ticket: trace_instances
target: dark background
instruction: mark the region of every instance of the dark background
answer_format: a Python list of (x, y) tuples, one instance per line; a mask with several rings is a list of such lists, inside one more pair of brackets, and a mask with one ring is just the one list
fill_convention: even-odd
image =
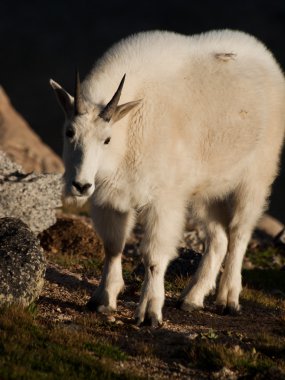
[[(242, 30), (254, 35), (263, 41), (275, 55), (281, 66), (285, 69), (285, 1), (250, 0), (237, 2), (228, 0), (204, 1), (134, 1), (127, 0), (89, 1), (57, 1), (53, 0), (35, 1), (0, 1), (0, 81), (17, 110), (25, 117), (33, 128), (57, 153), (61, 153), (61, 127), (63, 119), (48, 83), (50, 77), (58, 81), (72, 92), (75, 65), (79, 66), (82, 78), (89, 71), (93, 63), (109, 46), (123, 37), (135, 32), (156, 29), (170, 30), (186, 34), (198, 33), (212, 29), (227, 28)], [(271, 205), (271, 213), (285, 222), (285, 203), (283, 199), (285, 172), (285, 161), (283, 157), (283, 170), (275, 184)]]

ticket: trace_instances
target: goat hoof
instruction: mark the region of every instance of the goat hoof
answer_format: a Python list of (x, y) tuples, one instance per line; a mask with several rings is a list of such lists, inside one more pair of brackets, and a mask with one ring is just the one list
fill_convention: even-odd
[(147, 316), (145, 319), (144, 323), (148, 326), (152, 326), (151, 327), (156, 329), (161, 327), (163, 323), (155, 316), (149, 317), (151, 316)]
[(187, 302), (185, 301), (179, 300), (177, 303), (177, 307), (184, 311), (191, 312), (201, 310), (203, 307), (199, 305), (192, 303)]
[(228, 305), (226, 308), (226, 313), (229, 315), (233, 316), (237, 316), (241, 314), (241, 310), (239, 305), (235, 306), (237, 305)]
[(87, 303), (86, 306), (90, 311), (97, 311), (99, 304), (91, 298)]
[(114, 308), (110, 306), (100, 305), (99, 307), (98, 305), (97, 311), (98, 313), (105, 314), (110, 314), (116, 311), (116, 309), (114, 309)]
[(216, 310), (217, 314), (221, 315), (225, 315), (226, 306), (222, 304), (218, 304), (217, 306), (216, 304)]
[(162, 326), (163, 322), (158, 320), (158, 318), (154, 316), (153, 317), (147, 316), (142, 320), (141, 318), (137, 317), (135, 319), (135, 324), (140, 327), (148, 326), (154, 328), (158, 328)]
[(86, 305), (87, 308), (91, 311), (97, 312), (103, 314), (109, 314), (115, 311), (115, 310), (113, 307), (100, 304), (99, 302), (91, 298)]
[(227, 315), (236, 316), (240, 314), (240, 308), (241, 307), (232, 305), (228, 305), (219, 304), (216, 308), (218, 314), (223, 315)]
[(135, 317), (134, 320), (134, 324), (139, 327), (139, 325), (140, 327), (142, 322), (139, 317)]

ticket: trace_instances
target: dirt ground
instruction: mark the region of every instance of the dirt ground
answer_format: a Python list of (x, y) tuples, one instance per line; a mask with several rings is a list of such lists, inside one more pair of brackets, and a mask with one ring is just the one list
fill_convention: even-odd
[[(214, 379), (265, 378), (280, 379), (285, 378), (285, 289), (284, 282), (283, 251), (274, 247), (273, 241), (266, 237), (255, 236), (251, 243), (251, 252), (245, 260), (245, 274), (244, 289), (241, 299), (242, 313), (236, 316), (220, 315), (216, 311), (213, 294), (207, 298), (204, 310), (188, 313), (176, 308), (176, 302), (180, 291), (196, 269), (202, 255), (204, 234), (196, 232), (190, 224), (186, 229), (177, 260), (172, 263), (166, 275), (166, 300), (163, 312), (164, 322), (162, 327), (155, 329), (146, 326), (138, 327), (134, 324), (133, 315), (139, 299), (139, 294), (143, 271), (140, 261), (138, 246), (143, 232), (139, 225), (135, 230), (134, 234), (126, 246), (123, 263), (126, 287), (118, 302), (118, 311), (113, 315), (102, 315), (88, 311), (85, 306), (90, 296), (99, 283), (103, 257), (102, 245), (92, 228), (88, 218), (73, 216), (60, 216), (56, 225), (41, 235), (41, 242), (46, 251), (48, 260), (45, 285), (38, 303), (38, 317), (45, 322), (50, 322), (71, 330), (81, 328), (76, 322), (78, 318), (86, 317), (98, 322), (94, 328), (95, 335), (119, 346), (128, 356), (128, 360), (114, 363), (117, 372), (127, 371), (144, 378), (165, 379)], [(257, 280), (250, 274), (263, 270), (279, 280), (272, 285), (271, 278), (266, 283), (266, 289), (262, 289), (259, 281), (261, 277), (257, 275)], [(261, 252), (261, 257), (267, 256), (261, 263), (251, 258)]]

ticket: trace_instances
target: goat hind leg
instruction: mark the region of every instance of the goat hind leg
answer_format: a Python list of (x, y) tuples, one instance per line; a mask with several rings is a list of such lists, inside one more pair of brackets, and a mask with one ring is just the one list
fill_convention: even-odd
[(220, 311), (224, 313), (236, 314), (240, 310), (239, 301), (239, 297), (242, 287), (241, 273), (243, 258), (253, 229), (262, 213), (268, 192), (267, 188), (262, 189), (261, 186), (257, 187), (256, 184), (251, 186), (247, 185), (240, 186), (235, 196), (233, 208), (233, 215), (229, 227), (229, 249), (225, 261), (224, 270), (220, 280), (219, 288), (216, 302)]
[[(205, 220), (208, 234), (207, 245), (207, 249), (199, 266), (197, 271), (187, 287), (183, 291), (178, 302), (179, 307), (183, 310), (191, 312), (196, 309), (201, 309), (204, 305), (204, 298), (215, 288), (217, 276), (224, 258), (227, 252), (228, 244), (228, 237), (225, 226), (227, 217), (227, 204), (220, 202), (215, 204), (210, 205), (201, 217)], [(200, 207), (200, 214), (203, 209), (202, 204)]]

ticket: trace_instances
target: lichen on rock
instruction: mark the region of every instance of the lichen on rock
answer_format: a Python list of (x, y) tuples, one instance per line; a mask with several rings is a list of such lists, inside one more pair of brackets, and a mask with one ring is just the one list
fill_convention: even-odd
[(0, 217), (12, 217), (19, 218), (29, 226), (33, 232), (37, 234), (51, 226), (56, 222), (55, 210), (62, 205), (61, 201), (62, 187), (61, 174), (44, 174), (24, 173), (20, 166), (11, 161), (4, 153), (0, 151)]
[(39, 242), (37, 238), (25, 223), (18, 219), (14, 218), (0, 218), (0, 305), (19, 304), (25, 307), (37, 299), (43, 287), (46, 264), (43, 250), (40, 246)]

